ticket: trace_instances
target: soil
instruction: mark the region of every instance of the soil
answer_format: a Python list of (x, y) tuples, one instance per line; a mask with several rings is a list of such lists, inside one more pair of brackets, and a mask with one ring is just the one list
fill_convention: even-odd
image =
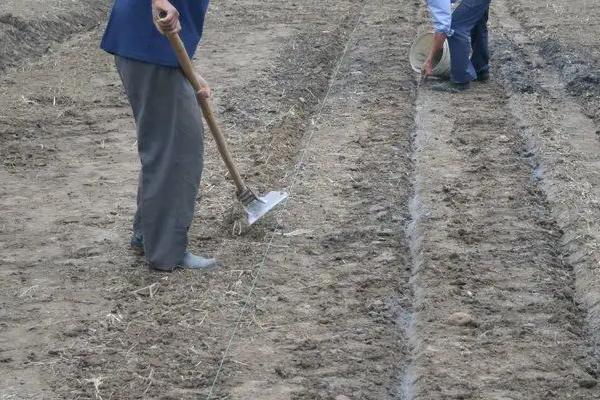
[(600, 15), (594, 2), (589, 0), (577, 0), (569, 3), (543, 4), (539, 2), (527, 2), (518, 0), (512, 5), (508, 11), (522, 26), (527, 31), (529, 39), (535, 43), (538, 55), (533, 62), (534, 67), (542, 63), (548, 64), (557, 68), (561, 75), (561, 81), (565, 82), (567, 91), (581, 104), (586, 115), (594, 119), (597, 124), (600, 119), (600, 47), (595, 29), (600, 23)]
[(598, 44), (600, 5), (581, 0), (561, 10), (552, 5), (494, 0), (491, 14), (492, 81), (457, 95), (439, 94), (420, 84), (408, 62), (408, 50), (417, 33), (428, 28), (425, 6), (418, 0), (340, 0), (295, 2), (239, 0), (212, 3), (195, 65), (213, 86), (215, 109), (246, 180), (260, 192), (285, 188), (291, 199), (254, 227), (245, 226), (230, 182), (207, 129), (205, 170), (190, 245), (193, 250), (219, 258), (220, 268), (208, 273), (178, 272), (168, 274), (152, 273), (128, 247), (138, 170), (133, 120), (110, 56), (97, 49), (110, 1), (8, 1), (0, 5), (0, 170), (0, 399), (380, 399), (600, 399), (600, 218)]
[(54, 42), (61, 41), (78, 32), (84, 32), (96, 27), (99, 20), (105, 19), (110, 6), (107, 1), (79, 0), (75, 1), (61, 0), (46, 0), (42, 3), (37, 0), (4, 0), (0, 6), (0, 72), (10, 67), (25, 66), (25, 59), (32, 59), (47, 53)]

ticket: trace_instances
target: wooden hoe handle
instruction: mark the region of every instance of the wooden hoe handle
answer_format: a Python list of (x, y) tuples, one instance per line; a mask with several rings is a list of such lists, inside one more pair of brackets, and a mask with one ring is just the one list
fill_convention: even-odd
[[(227, 146), (226, 141), (215, 119), (210, 103), (208, 99), (197, 96), (199, 104), (202, 110), (205, 119), (216, 142), (218, 150), (224, 162), (236, 185), (238, 194), (242, 193), (246, 188), (245, 184), (235, 164)], [(170, 33), (166, 35), (172, 47), (175, 52), (181, 68), (185, 76), (190, 82), (197, 94), (202, 88), (200, 82), (183, 43), (178, 33)]]

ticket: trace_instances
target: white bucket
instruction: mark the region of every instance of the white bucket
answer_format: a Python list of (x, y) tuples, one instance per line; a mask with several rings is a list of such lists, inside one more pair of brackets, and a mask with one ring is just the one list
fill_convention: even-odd
[[(417, 38), (411, 47), (409, 54), (409, 58), (412, 69), (416, 72), (421, 73), (422, 67), (423, 64), (428, 57), (433, 44), (433, 33), (425, 33), (417, 37)], [(441, 57), (438, 61), (434, 63), (432, 72), (435, 77), (446, 78), (450, 76), (450, 49), (447, 40), (446, 40), (443, 47), (443, 52)]]

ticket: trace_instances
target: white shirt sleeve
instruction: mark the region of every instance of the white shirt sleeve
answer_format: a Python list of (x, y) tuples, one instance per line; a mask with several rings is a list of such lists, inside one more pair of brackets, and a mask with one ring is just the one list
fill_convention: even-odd
[(448, 36), (452, 36), (453, 32), (451, 27), (452, 21), (452, 17), (451, 0), (428, 0), (428, 5), (430, 12), (432, 16), (435, 32), (442, 33), (446, 34)]

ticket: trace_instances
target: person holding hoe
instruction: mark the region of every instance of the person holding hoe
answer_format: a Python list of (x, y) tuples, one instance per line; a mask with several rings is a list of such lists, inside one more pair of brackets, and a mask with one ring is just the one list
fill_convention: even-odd
[(448, 40), (451, 62), (451, 73), (450, 80), (432, 86), (433, 90), (455, 93), (463, 91), (469, 88), (470, 82), (475, 80), (484, 82), (489, 79), (488, 31), (487, 24), (491, 0), (462, 0), (453, 13), (451, 4), (457, 0), (427, 0), (429, 9), (433, 19), (434, 29), (434, 39), (431, 51), (422, 68), (422, 75), (424, 79), (432, 74), (432, 70), (434, 66), (434, 60), (439, 60), (445, 41)]
[(144, 254), (150, 268), (161, 271), (171, 271), (176, 268), (207, 269), (216, 266), (216, 260), (195, 255), (187, 251), (189, 229), (193, 218), (196, 199), (203, 167), (203, 127), (197, 97), (210, 98), (210, 88), (202, 78), (202, 90), (196, 93), (178, 66), (177, 58), (164, 34), (180, 32), (188, 54), (193, 55), (202, 35), (208, 0), (154, 0), (150, 1), (132, 0), (115, 0), (111, 14), (101, 45), (102, 49), (114, 55), (116, 64), (136, 122), (138, 150), (142, 166), (138, 183), (137, 211), (134, 218), (131, 245), (134, 250)]

